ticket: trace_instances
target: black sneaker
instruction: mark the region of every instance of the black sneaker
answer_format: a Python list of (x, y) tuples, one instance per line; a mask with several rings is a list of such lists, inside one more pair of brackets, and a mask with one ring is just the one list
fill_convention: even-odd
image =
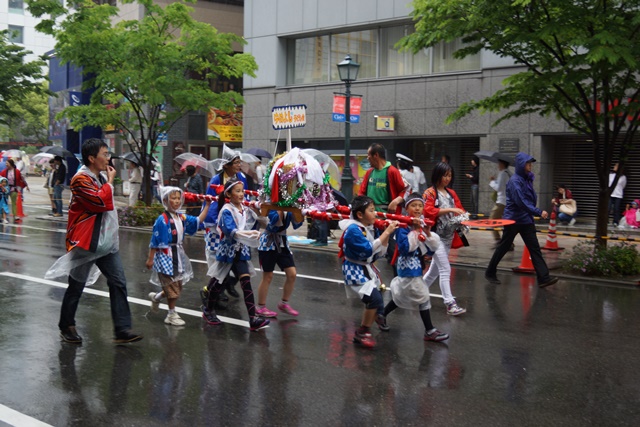
[(82, 339), (78, 334), (75, 326), (70, 326), (66, 328), (61, 330), (60, 331), (60, 336), (62, 340), (68, 343), (78, 344), (82, 344)]
[(382, 315), (383, 314), (378, 314), (376, 318), (376, 322), (377, 324), (379, 329), (386, 332), (390, 330), (390, 328), (387, 323), (386, 320), (386, 316)]
[(113, 341), (115, 343), (131, 343), (139, 341), (143, 339), (143, 336), (139, 334), (134, 333), (129, 330), (128, 330), (117, 333)]
[(219, 325), (222, 323), (216, 315), (215, 311), (211, 309), (211, 311), (207, 310), (206, 306), (202, 306), (201, 308), (203, 313), (202, 316), (206, 321), (209, 325)]
[(539, 288), (543, 288), (548, 286), (556, 284), (558, 281), (559, 280), (558, 277), (550, 277), (549, 280), (539, 284)]
[(436, 329), (431, 333), (429, 333), (425, 332), (424, 337), (424, 341), (431, 341), (438, 342), (443, 341), (449, 339), (449, 335), (440, 331)]
[(485, 273), (485, 278), (489, 283), (494, 284), (501, 284), (501, 281), (495, 276), (490, 276), (486, 274)]
[(249, 321), (250, 325), (250, 330), (253, 331), (257, 331), (269, 325), (270, 321), (270, 320), (259, 316), (255, 316), (252, 320)]

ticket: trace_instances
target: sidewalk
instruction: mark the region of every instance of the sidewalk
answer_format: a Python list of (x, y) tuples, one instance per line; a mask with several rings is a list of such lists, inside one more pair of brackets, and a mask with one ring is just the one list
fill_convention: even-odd
[[(553, 274), (563, 278), (570, 278), (578, 280), (584, 279), (583, 276), (570, 275), (562, 272), (562, 265), (570, 256), (573, 248), (581, 241), (585, 241), (586, 237), (578, 237), (574, 235), (587, 236), (593, 236), (595, 232), (595, 225), (593, 221), (579, 219), (575, 226), (556, 226), (557, 233), (567, 233), (575, 236), (557, 235), (557, 245), (565, 250), (553, 251), (543, 250), (543, 254), (548, 265)], [(452, 251), (450, 255), (450, 261), (452, 265), (484, 269), (488, 264), (493, 253), (494, 240), (490, 230), (471, 230), (467, 236), (471, 246)], [(307, 238), (307, 223), (297, 230), (288, 229), (289, 240), (292, 246), (299, 249), (338, 252), (338, 241), (341, 234), (341, 230), (331, 230), (334, 238), (329, 240), (328, 246), (324, 247), (311, 246), (312, 240)], [(49, 205), (49, 197), (47, 191), (43, 186), (45, 178), (41, 177), (29, 176), (28, 180), (32, 193), (25, 193), (25, 208), (31, 205)], [(510, 272), (512, 268), (521, 266), (524, 245), (519, 236), (515, 241), (515, 251), (509, 252), (500, 263), (499, 270), (503, 272)], [(638, 287), (640, 280), (640, 276), (621, 279), (612, 279), (589, 277), (590, 281)], [(609, 237), (622, 237), (640, 239), (640, 230), (621, 230), (609, 228)], [(541, 221), (537, 228), (539, 232), (539, 239), (541, 247), (545, 246), (547, 241), (548, 221)], [(123, 196), (115, 196), (116, 207), (123, 207), (128, 205), (128, 198)], [(66, 221), (66, 215), (62, 218), (51, 218), (43, 210), (41, 214), (35, 216), (39, 219)], [(64, 189), (63, 198), (67, 201), (70, 195), (69, 189)], [(611, 240), (608, 244), (615, 244), (616, 240)]]

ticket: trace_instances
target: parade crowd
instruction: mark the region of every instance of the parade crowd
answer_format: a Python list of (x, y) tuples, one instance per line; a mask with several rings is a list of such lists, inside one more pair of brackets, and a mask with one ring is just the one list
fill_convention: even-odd
[[(432, 325), (429, 287), (438, 280), (446, 312), (454, 317), (466, 313), (451, 292), (449, 250), (468, 245), (465, 237), (468, 221), (477, 214), (477, 195), (474, 199), (474, 213), (467, 212), (451, 185), (454, 173), (445, 156), (433, 169), (429, 187), (421, 170), (406, 156), (398, 154), (397, 168), (387, 161), (385, 147), (374, 142), (366, 154), (371, 165), (358, 192), (338, 224), (342, 232), (339, 247), (344, 283), (364, 304), (362, 315), (353, 335), (353, 343), (369, 348), (376, 346), (372, 331), (374, 324), (382, 332), (389, 332), (393, 312), (398, 308), (418, 311), (424, 330), (424, 341), (444, 341), (450, 336)], [(184, 238), (204, 228), (208, 284), (199, 288), (202, 316), (207, 325), (221, 325), (217, 312), (225, 309), (230, 296), (240, 298), (235, 288), (239, 282), (251, 332), (261, 330), (280, 314), (299, 316), (291, 301), (297, 274), (294, 258), (287, 237), (288, 227), (299, 228), (303, 220), (293, 212), (271, 204), (267, 215), (261, 215), (259, 202), (249, 202), (247, 177), (241, 171), (244, 154), (224, 146), (221, 159), (215, 160), (220, 167), (204, 189), (193, 167), (187, 169), (189, 177), (184, 189), (171, 186), (160, 186), (159, 197), (165, 210), (155, 221), (145, 265), (152, 272), (150, 281), (160, 289), (149, 294), (151, 310), (157, 312), (161, 301), (166, 300), (169, 309), (163, 323), (175, 326), (185, 325), (175, 309), (184, 287), (195, 275), (183, 247)], [(82, 165), (72, 179), (66, 240), (67, 252), (54, 263), (44, 277), (48, 279), (66, 277), (69, 285), (63, 299), (58, 326), (64, 342), (79, 344), (83, 341), (76, 327), (75, 315), (84, 287), (95, 282), (101, 273), (105, 276), (109, 290), (115, 343), (139, 342), (143, 336), (133, 331), (125, 276), (119, 254), (118, 221), (114, 203), (113, 182), (117, 172), (109, 163), (110, 157), (107, 145), (99, 139), (90, 139), (82, 145)], [(496, 230), (494, 252), (484, 276), (490, 284), (500, 284), (496, 269), (504, 255), (513, 248), (514, 239), (519, 233), (529, 251), (540, 289), (555, 284), (559, 278), (550, 276), (536, 234), (534, 217), (548, 218), (550, 213), (537, 207), (537, 196), (533, 186), (533, 156), (520, 152), (515, 157), (515, 174), (508, 173), (509, 162), (502, 160), (498, 163), (499, 175), (490, 180), (496, 196), (491, 218), (506, 220), (502, 236)], [(29, 188), (13, 161), (9, 159), (0, 175), (0, 211), (6, 224), (8, 200), (14, 208), (23, 188)], [(277, 313), (265, 305), (276, 265), (286, 274)], [(65, 182), (60, 158), (51, 161), (53, 172), (48, 182), (53, 189), (52, 216), (63, 214), (54, 191)], [(383, 258), (393, 266), (393, 277), (389, 284), (391, 297), (385, 306), (381, 291), (382, 280), (375, 264)], [(262, 278), (255, 297), (251, 280), (256, 274), (252, 259), (252, 249), (257, 249)], [(572, 199), (571, 192), (561, 184), (552, 206), (558, 209)], [(636, 199), (618, 219), (629, 216), (627, 223), (632, 227), (639, 207)], [(478, 159), (474, 157), (472, 173), (466, 176), (476, 185)], [(571, 223), (578, 212), (573, 212), (560, 219)]]

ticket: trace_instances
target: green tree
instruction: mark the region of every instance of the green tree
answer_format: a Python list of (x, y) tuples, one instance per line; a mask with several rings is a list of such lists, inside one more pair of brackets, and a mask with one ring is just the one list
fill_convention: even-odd
[(26, 92), (24, 96), (7, 102), (7, 108), (12, 113), (5, 118), (5, 124), (0, 124), (0, 138), (6, 140), (15, 141), (17, 140), (22, 141), (48, 143), (48, 86), (46, 82), (42, 82), (40, 90)]
[(23, 99), (33, 93), (42, 95), (47, 92), (45, 87), (41, 86), (41, 81), (46, 78), (42, 73), (46, 63), (41, 58), (30, 62), (25, 62), (25, 57), (32, 53), (19, 46), (14, 44), (9, 41), (9, 30), (0, 31), (0, 123), (9, 126), (11, 120), (20, 116), (20, 112), (15, 110), (16, 103), (20, 103)]
[(211, 84), (215, 79), (240, 77), (246, 74), (254, 76), (257, 66), (252, 55), (234, 52), (233, 45), (245, 45), (244, 38), (232, 34), (219, 32), (209, 24), (196, 21), (191, 15), (194, 10), (186, 4), (195, 0), (179, 0), (160, 8), (153, 0), (122, 0), (123, 3), (137, 3), (145, 8), (145, 16), (139, 20), (118, 20), (119, 8), (105, 4), (99, 6), (90, 0), (78, 0), (73, 11), (68, 10), (54, 0), (28, 0), (30, 12), (36, 16), (49, 15), (36, 27), (42, 32), (53, 35), (56, 40), (56, 54), (61, 60), (82, 68), (88, 78), (85, 89), (93, 89), (90, 105), (67, 107), (60, 115), (68, 118), (75, 129), (90, 126), (106, 127), (113, 126), (123, 131), (132, 150), (141, 153), (145, 187), (145, 203), (151, 204), (150, 179), (151, 156), (159, 142), (157, 138), (172, 128), (176, 122), (190, 111), (199, 110), (207, 111), (211, 105), (230, 112), (245, 101), (238, 92), (214, 93)]
[[(503, 57), (511, 57), (523, 70), (503, 80), (503, 88), (486, 98), (465, 103), (448, 118), (449, 122), (461, 119), (474, 111), (504, 113), (495, 124), (507, 119), (533, 113), (555, 117), (565, 122), (575, 131), (586, 136), (593, 149), (593, 159), (598, 178), (599, 196), (596, 231), (597, 236), (607, 236), (608, 202), (619, 177), (609, 187), (608, 174), (617, 156), (623, 168), (632, 149), (639, 122), (640, 62), (640, 45), (637, 41), (640, 31), (640, 0), (413, 0), (413, 15), (416, 31), (402, 40), (398, 46), (415, 52), (440, 42), (460, 38), (467, 44), (454, 55), (460, 58), (486, 50)], [(598, 243), (603, 248), (607, 243), (602, 238)]]

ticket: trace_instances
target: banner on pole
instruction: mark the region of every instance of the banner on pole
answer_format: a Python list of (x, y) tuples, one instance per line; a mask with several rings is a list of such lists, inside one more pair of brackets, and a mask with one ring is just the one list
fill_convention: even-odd
[[(346, 96), (339, 94), (335, 94), (333, 102), (332, 121), (336, 122), (346, 122)], [(352, 95), (350, 98), (350, 116), (349, 123), (360, 123), (360, 115), (362, 103), (362, 96)]]

